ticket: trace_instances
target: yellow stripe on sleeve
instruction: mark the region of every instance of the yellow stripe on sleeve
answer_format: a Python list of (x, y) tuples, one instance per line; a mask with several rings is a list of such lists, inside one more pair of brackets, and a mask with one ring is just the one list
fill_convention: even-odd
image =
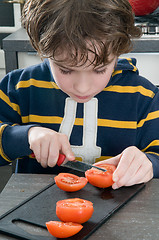
[(141, 120), (138, 124), (137, 127), (142, 127), (143, 126), (145, 122), (159, 118), (159, 109), (158, 111), (152, 112), (148, 114), (146, 118)]
[(20, 110), (19, 105), (11, 102), (10, 101), (9, 97), (5, 94), (4, 94), (2, 90), (0, 90), (0, 95), (2, 100), (7, 104), (15, 111), (20, 115), (21, 114)]
[(27, 88), (31, 86), (33, 86), (41, 88), (48, 88), (48, 89), (52, 88), (59, 89), (59, 88), (55, 83), (50, 81), (51, 82), (36, 80), (31, 78), (31, 79), (25, 81), (21, 81), (16, 85), (16, 89), (23, 88)]
[(150, 90), (145, 88), (142, 86), (127, 86), (111, 85), (111, 86), (104, 88), (103, 92), (104, 91), (108, 91), (122, 93), (134, 93), (138, 92), (145, 96), (152, 98), (154, 97), (154, 92)]
[(159, 146), (159, 140), (155, 140), (151, 142), (147, 147), (142, 150), (144, 153), (149, 147), (158, 146)]

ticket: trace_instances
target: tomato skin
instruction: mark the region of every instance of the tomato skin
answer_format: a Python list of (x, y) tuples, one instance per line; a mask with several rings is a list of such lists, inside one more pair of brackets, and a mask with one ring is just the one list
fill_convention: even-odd
[(88, 180), (84, 177), (80, 177), (74, 174), (66, 173), (61, 173), (57, 175), (54, 179), (57, 186), (61, 189), (68, 192), (73, 192), (77, 191), (81, 189), (87, 184)]
[(46, 222), (46, 226), (50, 234), (57, 238), (67, 238), (72, 236), (79, 232), (83, 227), (81, 224), (74, 223), (70, 222), (66, 223), (58, 221), (48, 221), (50, 222)]
[(116, 167), (114, 165), (108, 164), (102, 164), (98, 165), (99, 167), (104, 168), (108, 171), (104, 172), (103, 172), (97, 169), (93, 168), (90, 168), (92, 169), (86, 171), (85, 173), (86, 179), (87, 177), (88, 182), (94, 186), (101, 188), (106, 188), (112, 186), (113, 182), (112, 175), (113, 177), (113, 172), (115, 171)]
[(73, 198), (71, 199), (67, 199), (61, 200), (56, 203), (56, 214), (59, 219), (64, 222), (65, 222), (84, 223), (90, 219), (92, 215), (94, 210), (93, 207), (93, 203), (87, 200), (82, 199), (78, 198)]

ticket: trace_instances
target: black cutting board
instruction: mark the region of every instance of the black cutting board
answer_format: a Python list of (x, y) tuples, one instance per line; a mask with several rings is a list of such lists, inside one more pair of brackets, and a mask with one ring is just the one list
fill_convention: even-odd
[(79, 233), (74, 236), (66, 239), (72, 240), (74, 239), (78, 240), (82, 240), (86, 239), (98, 228), (115, 212), (130, 200), (134, 196), (145, 186), (144, 184), (136, 185), (129, 187), (123, 187), (117, 190), (113, 190), (112, 188), (102, 189), (97, 188), (93, 186), (88, 183), (82, 190), (72, 193), (65, 192), (58, 188), (55, 183), (51, 183), (53, 184), (49, 185), (36, 194), (31, 197), (16, 207), (0, 217), (0, 232), (4, 234), (18, 239), (29, 240), (55, 240), (56, 238), (52, 236), (47, 236), (32, 235), (21, 228), (14, 224), (15, 220), (19, 219), (22, 221), (30, 223), (40, 227), (45, 228), (45, 222), (52, 220), (59, 220), (56, 215), (55, 211), (56, 207), (56, 202), (63, 199), (72, 198), (76, 197), (85, 199), (93, 202), (94, 207), (94, 211), (93, 215), (89, 221), (83, 224), (83, 229)]

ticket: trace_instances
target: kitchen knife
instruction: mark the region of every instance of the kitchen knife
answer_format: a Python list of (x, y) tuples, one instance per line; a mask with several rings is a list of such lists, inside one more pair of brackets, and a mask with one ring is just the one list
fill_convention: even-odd
[[(107, 170), (93, 165), (85, 163), (78, 161), (66, 161), (68, 162), (64, 163), (65, 158), (66, 158), (64, 154), (59, 154), (59, 157), (57, 163), (58, 166), (67, 167), (72, 169), (75, 170), (79, 171), (84, 172), (92, 168), (92, 167), (102, 171), (104, 172), (108, 171)], [(31, 153), (31, 156), (34, 157), (35, 157), (34, 153)]]
[(59, 159), (58, 157), (57, 165), (60, 166), (71, 168), (71, 169), (79, 171), (84, 172), (92, 168), (92, 167), (102, 171), (104, 172), (108, 171), (107, 170), (93, 165), (81, 162), (82, 161), (67, 161), (66, 163), (64, 162), (65, 158), (65, 155), (61, 154), (59, 154)]

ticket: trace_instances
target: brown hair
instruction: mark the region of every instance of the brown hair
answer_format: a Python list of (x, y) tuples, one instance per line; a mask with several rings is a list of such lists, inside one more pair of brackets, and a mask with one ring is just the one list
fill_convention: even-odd
[(109, 63), (108, 57), (112, 52), (116, 57), (124, 53), (130, 52), (132, 46), (131, 39), (140, 37), (141, 35), (140, 29), (134, 26), (134, 17), (131, 6), (127, 0), (28, 0), (25, 4), (23, 9), (22, 22), (27, 31), (33, 46), (42, 57), (50, 57), (56, 61), (56, 57), (64, 51), (66, 53), (66, 59), (60, 61), (66, 62), (72, 65), (77, 65), (77, 63), (85, 63), (88, 59), (88, 52), (94, 52), (94, 59), (92, 63), (97, 66), (102, 63), (106, 64)]

